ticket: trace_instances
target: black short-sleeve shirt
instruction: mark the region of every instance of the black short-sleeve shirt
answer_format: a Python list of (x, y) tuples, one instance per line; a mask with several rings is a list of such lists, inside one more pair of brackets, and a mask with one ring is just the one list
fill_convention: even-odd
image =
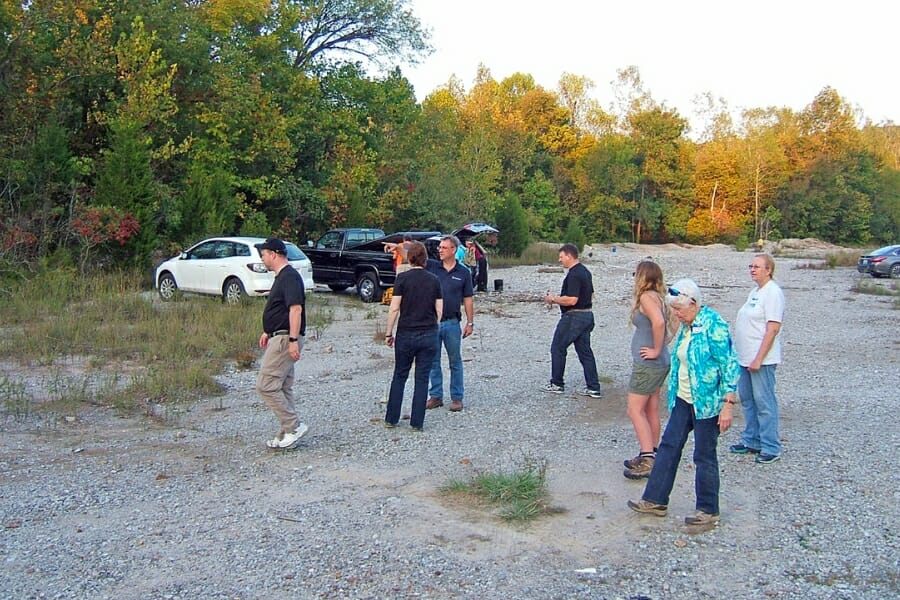
[(438, 322), (435, 310), (435, 301), (443, 297), (440, 282), (436, 276), (422, 269), (414, 268), (397, 276), (393, 294), (401, 297), (400, 314), (397, 328), (397, 332), (419, 332), (436, 331)]
[(593, 293), (592, 276), (590, 272), (584, 265), (579, 262), (570, 269), (563, 282), (560, 296), (578, 297), (578, 300), (574, 306), (560, 306), (562, 314), (573, 309), (588, 309), (592, 308), (592, 299)]
[(289, 315), (290, 307), (294, 305), (301, 305), (303, 309), (301, 314), (300, 335), (305, 335), (306, 327), (305, 292), (303, 281), (300, 275), (292, 265), (287, 264), (277, 274), (273, 285), (269, 293), (268, 298), (263, 314), (263, 330), (269, 333), (290, 328)]

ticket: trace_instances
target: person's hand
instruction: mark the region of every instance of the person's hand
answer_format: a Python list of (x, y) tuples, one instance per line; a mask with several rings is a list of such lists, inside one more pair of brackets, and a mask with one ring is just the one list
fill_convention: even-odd
[(298, 361), (300, 358), (300, 351), (298, 342), (294, 341), (295, 342), (289, 342), (289, 354), (294, 361)]
[(264, 349), (267, 347), (268, 339), (269, 339), (267, 334), (266, 333), (262, 333), (259, 340), (259, 348)]
[[(733, 403), (725, 402), (718, 416), (718, 422), (720, 433), (724, 433), (731, 427), (733, 420)], [(731, 398), (733, 401), (733, 396)]]
[(553, 296), (549, 293), (548, 293), (545, 298), (544, 300), (547, 305), (551, 305), (554, 303), (553, 300)]
[(462, 337), (465, 338), (469, 337), (473, 332), (474, 328), (473, 324), (469, 323), (464, 326)]
[(386, 345), (389, 347), (393, 348), (394, 346), (394, 336), (392, 335), (386, 335), (385, 340)]
[(659, 356), (659, 352), (652, 348), (646, 347), (641, 347), (639, 351), (640, 357), (645, 360), (651, 360), (655, 359)]
[(756, 359), (752, 362), (751, 362), (749, 366), (747, 367), (749, 371), (755, 372), (760, 370), (761, 366), (761, 359)]

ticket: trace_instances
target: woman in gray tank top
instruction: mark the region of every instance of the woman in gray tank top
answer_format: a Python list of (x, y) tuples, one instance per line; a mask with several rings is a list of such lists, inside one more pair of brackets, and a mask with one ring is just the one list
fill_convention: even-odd
[(659, 412), (660, 390), (669, 372), (670, 356), (666, 346), (667, 314), (663, 298), (665, 291), (662, 271), (655, 262), (646, 260), (639, 263), (635, 272), (633, 307), (631, 313), (631, 321), (635, 328), (631, 344), (633, 364), (627, 397), (627, 413), (632, 422), (640, 447), (640, 452), (636, 457), (624, 461), (625, 467), (624, 475), (631, 479), (648, 478), (655, 460), (655, 454), (660, 438), (660, 419)]

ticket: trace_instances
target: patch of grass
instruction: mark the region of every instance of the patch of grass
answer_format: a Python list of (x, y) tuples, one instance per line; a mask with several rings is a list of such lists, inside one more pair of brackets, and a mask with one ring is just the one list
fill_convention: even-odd
[(851, 290), (857, 293), (884, 296), (896, 296), (900, 297), (900, 286), (896, 283), (892, 283), (884, 285), (869, 280), (859, 279), (854, 285)]
[(830, 253), (826, 255), (826, 263), (829, 268), (842, 267), (853, 267), (857, 266), (859, 258), (861, 254), (855, 251), (841, 251), (836, 253)]
[(554, 511), (547, 504), (548, 494), (546, 484), (546, 475), (547, 465), (546, 460), (538, 460), (526, 457), (520, 467), (508, 472), (478, 472), (469, 480), (451, 480), (441, 488), (441, 493), (473, 497), (494, 508), (501, 519), (511, 522), (527, 522)]
[(51, 403), (97, 402), (128, 411), (143, 407), (148, 402), (185, 402), (222, 392), (214, 377), (226, 362), (233, 360), (237, 352), (255, 353), (261, 325), (262, 302), (258, 299), (229, 305), (212, 298), (190, 297), (178, 302), (163, 303), (140, 289), (141, 275), (139, 271), (109, 273), (83, 277), (67, 270), (40, 273), (32, 279), (21, 281), (9, 296), (9, 302), (0, 303), (0, 321), (10, 325), (0, 339), (0, 358), (30, 364), (52, 365), (74, 356), (90, 356), (91, 365), (102, 365), (105, 372), (118, 374), (115, 382), (64, 372), (49, 376), (45, 383)]
[(307, 333), (312, 339), (319, 340), (326, 330), (334, 321), (334, 309), (331, 304), (329, 299), (322, 298), (319, 294), (311, 294), (307, 296), (306, 308), (307, 312)]
[(491, 268), (498, 268), (528, 265), (556, 264), (558, 260), (558, 250), (561, 244), (545, 242), (532, 242), (523, 252), (519, 257), (504, 255), (490, 255), (489, 262)]
[(0, 378), (0, 401), (6, 414), (11, 415), (17, 420), (21, 421), (26, 419), (32, 411), (33, 399), (27, 391), (24, 383), (10, 379), (5, 375)]

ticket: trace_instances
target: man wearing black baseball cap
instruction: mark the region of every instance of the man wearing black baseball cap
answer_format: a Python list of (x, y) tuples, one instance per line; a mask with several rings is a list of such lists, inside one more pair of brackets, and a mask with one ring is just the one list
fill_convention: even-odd
[(281, 430), (275, 438), (266, 442), (268, 448), (281, 449), (291, 449), (296, 447), (301, 437), (308, 431), (308, 426), (298, 420), (293, 401), (294, 363), (299, 360), (306, 329), (305, 292), (302, 277), (287, 260), (285, 243), (277, 238), (268, 238), (264, 243), (256, 244), (266, 268), (276, 274), (263, 314), (263, 331), (259, 340), (259, 346), (264, 352), (257, 383), (257, 390), (264, 402), (280, 420)]

